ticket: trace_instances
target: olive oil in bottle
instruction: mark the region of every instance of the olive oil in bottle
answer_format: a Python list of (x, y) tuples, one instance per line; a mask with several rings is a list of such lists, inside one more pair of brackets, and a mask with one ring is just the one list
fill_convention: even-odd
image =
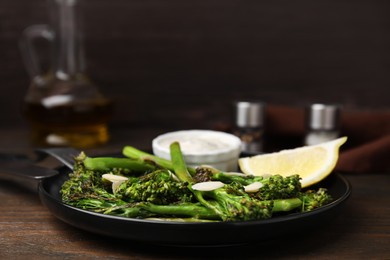
[(108, 124), (111, 115), (112, 107), (112, 103), (108, 100), (98, 100), (94, 101), (82, 102), (59, 105), (51, 107), (43, 103), (25, 102), (23, 108), (23, 112), (30, 124), (30, 134), (32, 143), (37, 146), (69, 146), (83, 148), (92, 147), (106, 143), (109, 139)]
[[(49, 0), (48, 4), (51, 21), (50, 25), (34, 25), (27, 28), (24, 32), (21, 41), (22, 52), (27, 70), (31, 78), (31, 84), (24, 99), (23, 108), (23, 113), (31, 126), (31, 140), (34, 145), (43, 146), (71, 146), (81, 148), (90, 147), (105, 143), (109, 138), (107, 125), (111, 114), (112, 102), (100, 93), (98, 89), (89, 79), (85, 72), (85, 61), (82, 41), (83, 35), (81, 28), (80, 10), (77, 1), (61, 0)], [(41, 61), (34, 43), (37, 38), (43, 38), (49, 42), (51, 49), (51, 61), (48, 70), (43, 72)]]

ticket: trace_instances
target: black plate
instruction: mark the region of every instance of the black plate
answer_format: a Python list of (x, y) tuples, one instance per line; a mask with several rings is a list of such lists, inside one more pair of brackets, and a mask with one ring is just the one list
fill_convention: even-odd
[(69, 224), (83, 230), (107, 236), (151, 243), (180, 246), (218, 246), (235, 245), (280, 238), (288, 234), (322, 226), (336, 216), (351, 192), (351, 187), (348, 181), (342, 176), (337, 173), (333, 173), (318, 185), (327, 189), (334, 199), (332, 203), (310, 212), (302, 213), (296, 213), (265, 220), (230, 222), (211, 222), (193, 223), (135, 219), (105, 215), (84, 210), (69, 206), (61, 202), (59, 191), (63, 183), (68, 177), (69, 170), (61, 167), (59, 175), (44, 179), (39, 185), (39, 194), (42, 202), (56, 217)]

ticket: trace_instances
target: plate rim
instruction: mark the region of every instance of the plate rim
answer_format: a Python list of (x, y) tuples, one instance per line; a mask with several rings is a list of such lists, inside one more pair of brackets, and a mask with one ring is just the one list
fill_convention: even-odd
[[(107, 232), (105, 228), (98, 230), (94, 227), (95, 223), (91, 223), (87, 222), (87, 227), (83, 226), (66, 216), (67, 212), (92, 221), (108, 223), (112, 222), (119, 225), (125, 225), (127, 229), (135, 227), (139, 232), (149, 228), (158, 228), (160, 233), (168, 232), (169, 228), (188, 230), (211, 230), (216, 229), (218, 230), (225, 229), (235, 233), (239, 232), (240, 228), (248, 229), (253, 228), (263, 229), (280, 225), (288, 225), (288, 224), (312, 219), (314, 217), (323, 214), (330, 214), (346, 201), (350, 196), (352, 189), (350, 182), (344, 176), (337, 172), (333, 172), (325, 181), (329, 178), (334, 178), (344, 186), (340, 196), (328, 204), (312, 211), (306, 212), (293, 213), (268, 219), (244, 221), (193, 222), (165, 221), (160, 220), (142, 219), (122, 217), (102, 214), (78, 208), (65, 204), (47, 190), (44, 185), (50, 185), (50, 180), (42, 180), (39, 184), (38, 188), (41, 201), (48, 208), (51, 213), (64, 222), (79, 229), (97, 234), (126, 239), (151, 242), (159, 244), (182, 245), (194, 244), (194, 241), (190, 238), (182, 240), (148, 237), (139, 238), (134, 234), (119, 234)], [(229, 241), (228, 237), (223, 244), (237, 244), (237, 239), (232, 237)], [(253, 238), (247, 238), (244, 243), (254, 240)], [(50, 203), (55, 204), (57, 208), (53, 209)], [(61, 178), (61, 176), (54, 176), (47, 179), (56, 178)], [(208, 244), (213, 244), (218, 245), (217, 241), (214, 243), (209, 241)], [(60, 174), (69, 174), (69, 170), (65, 173), (60, 171)], [(145, 236), (145, 234), (140, 235)]]

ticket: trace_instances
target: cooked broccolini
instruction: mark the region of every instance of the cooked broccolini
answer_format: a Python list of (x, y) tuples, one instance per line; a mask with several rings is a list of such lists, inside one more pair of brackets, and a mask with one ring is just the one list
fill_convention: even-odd
[[(210, 167), (202, 166), (195, 169), (187, 166), (184, 162), (179, 143), (172, 143), (171, 148), (171, 161), (157, 157), (128, 146), (124, 147), (123, 154), (129, 158), (119, 158), (101, 157), (91, 158), (82, 153), (76, 158), (74, 170), (61, 188), (61, 194), (63, 202), (72, 206), (100, 213), (133, 218), (165, 218), (174, 219), (181, 218), (191, 221), (240, 221), (270, 218), (275, 215), (309, 211), (331, 202), (331, 197), (324, 188), (316, 191), (302, 191), (298, 175), (287, 177), (276, 176), (264, 177), (258, 177), (235, 173), (226, 173)], [(209, 190), (195, 189), (195, 184), (219, 182), (220, 186)], [(121, 176), (108, 181), (104, 176)], [(249, 186), (254, 185), (258, 188), (249, 190)]]

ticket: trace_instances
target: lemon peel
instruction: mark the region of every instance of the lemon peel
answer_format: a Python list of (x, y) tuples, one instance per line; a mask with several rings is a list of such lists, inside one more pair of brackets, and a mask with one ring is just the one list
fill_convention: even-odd
[(277, 152), (249, 157), (239, 158), (238, 163), (240, 168), (243, 173), (251, 175), (260, 176), (269, 174), (274, 175), (278, 174), (285, 177), (297, 174), (301, 177), (302, 188), (307, 187), (319, 182), (328, 176), (334, 169), (338, 160), (340, 147), (347, 141), (347, 137), (342, 137), (337, 139), (319, 144), (310, 146), (305, 146), (292, 149), (288, 149)]

